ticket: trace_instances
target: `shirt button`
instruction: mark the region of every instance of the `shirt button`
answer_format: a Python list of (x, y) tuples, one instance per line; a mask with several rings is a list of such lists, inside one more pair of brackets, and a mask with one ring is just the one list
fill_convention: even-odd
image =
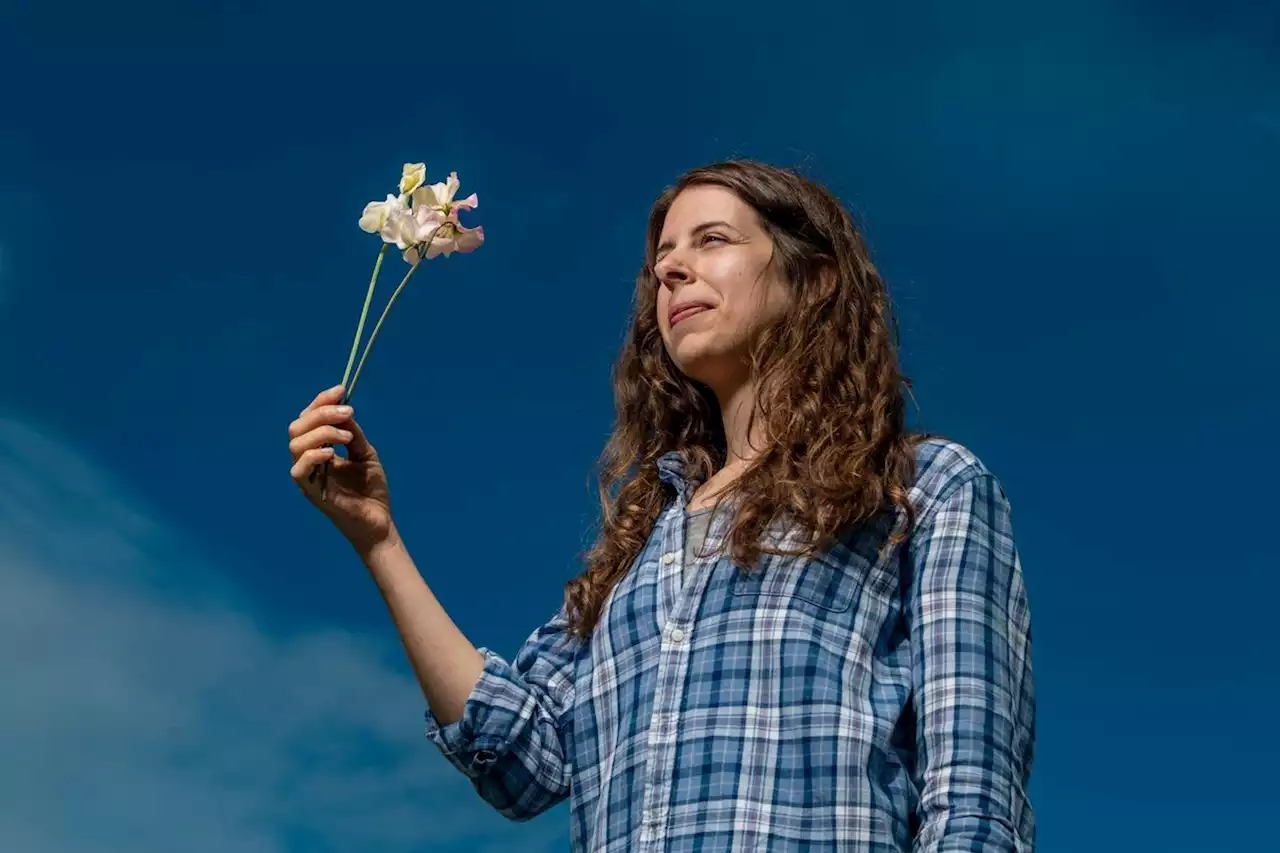
[(670, 553), (667, 553), (662, 556), (662, 563), (666, 565), (673, 564), (676, 558), (674, 554)]
[(670, 635), (671, 641), (678, 644), (683, 642), (686, 637), (686, 633), (683, 629), (676, 627), (671, 630)]

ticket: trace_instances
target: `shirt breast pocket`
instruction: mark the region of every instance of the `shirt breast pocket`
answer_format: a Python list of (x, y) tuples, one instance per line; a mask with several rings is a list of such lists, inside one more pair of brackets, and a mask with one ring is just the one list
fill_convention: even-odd
[(797, 654), (824, 657), (828, 654), (869, 665), (872, 649), (883, 623), (893, 610), (899, 583), (892, 554), (882, 553), (884, 531), (875, 528), (841, 538), (833, 547), (812, 557), (784, 555), (766, 555), (757, 569), (747, 572), (738, 570), (730, 586), (729, 605), (736, 616), (735, 623), (759, 641), (780, 643), (779, 654), (788, 660)]
[(821, 619), (849, 611), (860, 594), (865, 573), (860, 566), (843, 565), (824, 555), (816, 558), (773, 556), (766, 558), (758, 568), (747, 572), (737, 572), (731, 588), (736, 608), (749, 607), (768, 611), (795, 610)]
[(803, 727), (804, 714), (793, 716), (796, 709), (822, 707), (828, 709), (848, 707), (870, 682), (875, 642), (888, 605), (876, 589), (874, 563), (821, 555), (815, 558), (791, 557), (770, 557), (755, 571), (737, 574), (730, 589), (730, 623), (739, 638), (750, 643), (748, 653), (754, 676), (763, 680), (758, 689), (775, 697), (779, 708), (789, 709), (778, 724), (789, 730), (792, 725)]
[(871, 521), (846, 531), (831, 547), (811, 557), (787, 555), (764, 555), (757, 570), (739, 573), (732, 586), (733, 595), (740, 607), (749, 599), (755, 599), (760, 607), (770, 610), (780, 606), (820, 618), (836, 618), (850, 611), (873, 610), (889, 605), (897, 594), (899, 580), (893, 557), (896, 548), (886, 548), (894, 517), (883, 513)]

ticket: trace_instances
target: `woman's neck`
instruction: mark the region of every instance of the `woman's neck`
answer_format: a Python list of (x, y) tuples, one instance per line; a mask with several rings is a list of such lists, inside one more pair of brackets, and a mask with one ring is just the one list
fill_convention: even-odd
[(758, 418), (753, 419), (752, 415), (756, 406), (755, 386), (753, 382), (746, 382), (722, 394), (717, 393), (726, 442), (725, 469), (745, 467), (757, 456), (764, 444), (763, 430)]
[(763, 431), (758, 419), (751, 418), (756, 402), (754, 383), (748, 382), (737, 386), (723, 393), (717, 391), (726, 442), (726, 455), (724, 464), (697, 489), (691, 503), (692, 508), (702, 508), (715, 503), (717, 498), (747, 469), (763, 447)]

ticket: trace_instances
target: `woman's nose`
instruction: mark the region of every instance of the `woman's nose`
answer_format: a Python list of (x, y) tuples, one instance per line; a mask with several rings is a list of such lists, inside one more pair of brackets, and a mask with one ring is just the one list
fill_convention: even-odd
[(673, 251), (660, 260), (656, 266), (655, 271), (660, 281), (669, 287), (679, 284), (687, 283), (692, 280), (693, 276), (692, 272), (679, 256)]

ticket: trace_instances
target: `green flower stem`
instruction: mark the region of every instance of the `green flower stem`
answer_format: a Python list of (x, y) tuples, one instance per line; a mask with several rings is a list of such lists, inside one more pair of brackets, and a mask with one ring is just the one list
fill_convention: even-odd
[[(353, 366), (374, 293), (375, 287), (388, 246), (388, 244), (383, 243), (376, 260), (370, 281), (355, 335), (341, 383), (345, 387), (351, 375)], [(346, 389), (344, 393), (344, 401), (350, 397), (350, 390)]]
[(356, 368), (355, 373), (351, 378), (351, 385), (345, 394), (348, 400), (353, 393), (363, 366), (381, 327), (395, 301), (421, 263), (422, 258), (420, 257), (412, 265), (392, 295), (372, 331), (368, 342)]
[[(343, 403), (350, 398), (350, 390), (344, 389), (351, 374), (352, 368), (367, 318), (368, 312), (375, 290), (376, 284), (388, 245), (383, 243), (375, 262), (352, 346), (342, 380), (344, 391)], [(322, 501), (327, 500), (327, 479), (331, 463), (326, 460), (321, 476), (322, 488), (321, 493)], [(309, 476), (309, 481), (314, 482), (317, 472), (314, 467)]]

